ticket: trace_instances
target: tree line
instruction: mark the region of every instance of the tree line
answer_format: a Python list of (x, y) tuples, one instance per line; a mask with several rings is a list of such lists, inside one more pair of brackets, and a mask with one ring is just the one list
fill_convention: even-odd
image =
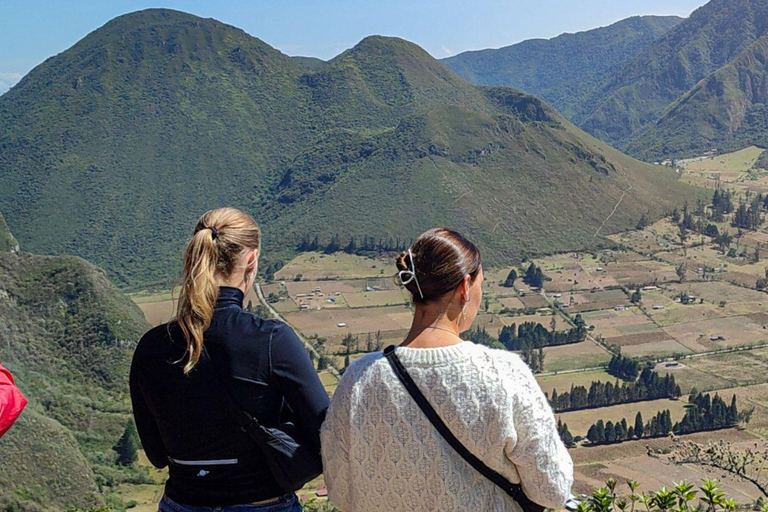
[(462, 339), (497, 349), (504, 349), (519, 352), (522, 359), (529, 366), (533, 372), (543, 372), (545, 355), (544, 347), (579, 342), (584, 340), (586, 336), (586, 327), (581, 315), (576, 315), (575, 327), (565, 331), (555, 331), (554, 316), (551, 330), (547, 330), (542, 324), (534, 322), (524, 322), (519, 327), (515, 324), (502, 327), (498, 339), (489, 333), (484, 326), (478, 326), (461, 333)]
[(322, 252), (329, 254), (340, 252), (359, 255), (382, 254), (397, 252), (401, 252), (407, 249), (410, 244), (410, 240), (398, 237), (377, 238), (368, 236), (361, 239), (357, 239), (353, 236), (347, 241), (343, 241), (338, 234), (334, 234), (327, 243), (320, 241), (317, 235), (311, 236), (305, 233), (296, 248), (300, 252)]
[(583, 321), (581, 323), (577, 322), (575, 327), (564, 331), (549, 330), (540, 323), (534, 322), (525, 322), (520, 324), (519, 327), (514, 323), (509, 326), (505, 326), (501, 329), (498, 340), (507, 350), (518, 351), (523, 351), (531, 349), (536, 349), (548, 346), (556, 346), (580, 342), (584, 340), (586, 335), (586, 328)]
[(646, 367), (637, 381), (619, 383), (618, 379), (615, 384), (610, 382), (593, 381), (588, 389), (584, 386), (571, 386), (570, 391), (559, 394), (556, 389), (552, 390), (552, 395), (547, 397), (555, 412), (560, 412), (596, 408), (626, 403), (630, 403), (667, 398), (677, 398), (681, 396), (681, 388), (675, 381), (674, 376), (668, 374), (663, 377)]
[(678, 434), (684, 434), (732, 427), (736, 425), (743, 419), (748, 420), (748, 416), (739, 412), (735, 395), (733, 395), (730, 406), (726, 404), (718, 394), (713, 397), (708, 394), (699, 393), (689, 400), (690, 404), (682, 420), (673, 424), (671, 418), (671, 414), (668, 409), (659, 412), (647, 423), (643, 422), (642, 414), (638, 412), (633, 426), (628, 426), (626, 418), (616, 423), (599, 420), (591, 426), (587, 434), (588, 441), (594, 445), (622, 442), (628, 440), (666, 436), (671, 433)]

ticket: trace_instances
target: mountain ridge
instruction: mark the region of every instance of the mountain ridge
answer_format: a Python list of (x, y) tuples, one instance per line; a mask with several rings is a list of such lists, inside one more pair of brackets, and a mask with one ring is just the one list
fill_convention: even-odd
[(701, 81), (667, 108), (659, 120), (633, 137), (628, 149), (633, 154), (647, 158), (694, 156), (712, 148), (727, 151), (741, 149), (751, 145), (768, 146), (768, 110), (765, 106), (768, 101), (768, 35), (764, 35), (736, 58)]
[(441, 61), (462, 77), (478, 85), (511, 86), (543, 98), (568, 117), (573, 114), (572, 110), (582, 96), (599, 83), (600, 75), (612, 67), (636, 55), (668, 30), (680, 23), (684, 19), (674, 16), (634, 16), (606, 26), (575, 33), (566, 33), (550, 39), (532, 39), (501, 48), (464, 52)]
[(669, 31), (649, 46), (649, 48), (612, 74), (602, 87), (596, 89), (573, 117), (574, 123), (601, 139), (624, 148), (634, 134), (650, 123), (655, 122), (669, 105), (687, 92), (701, 80), (733, 60), (768, 31), (768, 3), (763, 0), (713, 0), (694, 11), (690, 17)]
[[(197, 217), (209, 208), (233, 204), (253, 214), (263, 225), (266, 258), (288, 258), (310, 227), (319, 236), (411, 237), (436, 224), (458, 226), (475, 233), (489, 260), (500, 262), (556, 248), (591, 246), (599, 241), (590, 235), (608, 218), (607, 231), (632, 227), (643, 212), (659, 215), (683, 197), (693, 197), (695, 190), (676, 182), (673, 176), (614, 152), (571, 125), (543, 101), (513, 89), (477, 87), (460, 78), (418, 46), (402, 39), (372, 36), (315, 69), (226, 24), (162, 9), (121, 16), (37, 68), (0, 99), (0, 177), (9, 185), (0, 190), (0, 208), (18, 229), (23, 247), (36, 252), (77, 254), (106, 268), (112, 280), (124, 287), (168, 282), (178, 267), (179, 255)], [(539, 225), (542, 212), (530, 211), (517, 222), (517, 202), (536, 208), (554, 208), (555, 226)], [(587, 196), (557, 205), (531, 198), (585, 188)], [(647, 187), (622, 203), (624, 211), (610, 215), (627, 179)], [(410, 182), (419, 195), (377, 194), (400, 182)], [(364, 198), (368, 205), (353, 216), (344, 212), (359, 209), (353, 198)], [(472, 187), (477, 200), (455, 200)], [(490, 211), (481, 199), (498, 206)], [(424, 212), (425, 203), (436, 207)]]

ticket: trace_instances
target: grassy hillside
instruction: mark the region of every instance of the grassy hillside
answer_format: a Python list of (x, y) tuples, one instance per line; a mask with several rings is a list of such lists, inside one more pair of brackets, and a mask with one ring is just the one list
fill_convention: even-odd
[(511, 86), (542, 98), (568, 117), (573, 114), (573, 108), (585, 100), (588, 92), (600, 84), (608, 70), (621, 65), (636, 56), (666, 32), (684, 20), (674, 16), (644, 16), (629, 18), (608, 26), (573, 34), (564, 34), (551, 39), (533, 39), (502, 48), (465, 52), (441, 61), (460, 76), (478, 85)]
[(713, 0), (697, 10), (687, 19), (666, 33), (627, 65), (609, 75), (580, 107), (573, 120), (582, 128), (603, 140), (623, 147), (631, 137), (649, 123), (655, 122), (673, 102), (685, 94), (701, 80), (729, 63), (756, 41), (768, 32), (768, 3), (764, 0)]
[(131, 353), (140, 335), (147, 327), (140, 310), (108, 281), (103, 271), (78, 258), (65, 256), (45, 257), (20, 253), (0, 255), (0, 322), (3, 332), (0, 345), (0, 361), (13, 372), (18, 386), (30, 402), (18, 423), (0, 441), (0, 458), (4, 466), (0, 474), (0, 507), (23, 510), (88, 508), (113, 503), (109, 491), (117, 482), (138, 478), (133, 472), (115, 467), (112, 449), (131, 414), (127, 393), (127, 377)]
[(700, 82), (667, 109), (663, 116), (632, 139), (629, 150), (632, 154), (645, 158), (692, 156), (712, 148), (731, 150), (753, 145), (768, 147), (768, 65), (768, 35), (760, 38), (733, 61), (715, 72)]
[[(73, 253), (106, 268), (114, 281), (126, 286), (166, 282), (177, 272), (182, 247), (197, 216), (209, 208), (230, 204), (248, 210), (264, 225), (266, 258), (287, 256), (307, 231), (327, 240), (335, 233), (359, 236), (412, 236), (436, 224), (456, 226), (477, 234), (490, 258), (498, 260), (549, 250), (590, 246), (599, 238), (591, 235), (631, 227), (646, 208), (656, 213), (692, 192), (659, 171), (595, 144), (541, 101), (509, 88), (484, 89), (466, 82), (414, 44), (395, 38), (371, 36), (327, 63), (290, 58), (234, 27), (170, 10), (154, 9), (117, 17), (69, 49), (38, 66), (0, 100), (0, 206), (26, 249), (43, 253)], [(642, 193), (622, 194), (629, 183), (645, 184)]]
[(19, 246), (17, 241), (13, 236), (6, 222), (1, 213), (0, 214), (0, 253), (14, 252), (18, 250)]
[(405, 118), (396, 128), (368, 136), (348, 133), (323, 141), (297, 158), (275, 190), (276, 200), (264, 208), (274, 216), (269, 225), (279, 232), (292, 237), (319, 232), (338, 233), (343, 241), (381, 234), (381, 225), (390, 227), (382, 236), (414, 236), (427, 226), (449, 223), (479, 243), (487, 262), (498, 264), (525, 255), (539, 254), (571, 247), (592, 247), (602, 235), (635, 223), (645, 211), (657, 216), (692, 190), (681, 188), (674, 173), (665, 168), (642, 164), (588, 136), (556, 114), (551, 107), (524, 94), (500, 88), (489, 88), (483, 92), (507, 111), (493, 115), (480, 114), (452, 106)]

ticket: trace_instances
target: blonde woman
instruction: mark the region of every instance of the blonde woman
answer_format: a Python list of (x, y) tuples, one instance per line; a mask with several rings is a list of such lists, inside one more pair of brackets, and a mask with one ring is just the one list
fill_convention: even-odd
[[(483, 275), (480, 254), (474, 245), (457, 232), (436, 228), (421, 235), (397, 260), (397, 277), (413, 296), (415, 311), (412, 327), (402, 344), (384, 358), (380, 352), (360, 358), (347, 369), (335, 393), (321, 434), (326, 483), (330, 499), (344, 512), (399, 511), (519, 511), (526, 498), (544, 507), (559, 508), (568, 500), (573, 477), (573, 463), (558, 435), (553, 413), (530, 370), (515, 353), (487, 348), (461, 340), (460, 333), (471, 327), (482, 299)], [(506, 483), (521, 484), (523, 494), (516, 499), (465, 460), (434, 424), (442, 421), (457, 442)], [(396, 374), (393, 353), (439, 419), (433, 423)]]
[(243, 411), (265, 426), (279, 425), (289, 415), (306, 447), (319, 458), (319, 431), (328, 403), (327, 395), (304, 348), (294, 332), (282, 322), (262, 319), (243, 310), (244, 295), (252, 285), (257, 269), (260, 244), (260, 229), (250, 216), (232, 207), (208, 211), (199, 219), (185, 253), (183, 276), (176, 319), (149, 331), (139, 342), (132, 364), (130, 378), (131, 395), (137, 428), (147, 456), (155, 467), (169, 466), (169, 476), (159, 510), (165, 512), (192, 512), (212, 510), (263, 511), (300, 511), (301, 507), (291, 489), (283, 488), (265, 460), (264, 450), (240, 427)]

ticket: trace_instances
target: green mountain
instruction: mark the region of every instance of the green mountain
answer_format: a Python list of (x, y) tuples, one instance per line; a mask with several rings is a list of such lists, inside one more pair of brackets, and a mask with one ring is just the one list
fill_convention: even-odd
[(250, 211), (264, 225), (266, 258), (287, 258), (307, 232), (326, 240), (337, 233), (343, 237), (411, 237), (436, 224), (455, 226), (473, 234), (492, 263), (550, 250), (593, 246), (602, 234), (632, 226), (643, 212), (658, 213), (694, 193), (663, 170), (634, 161), (578, 130), (540, 100), (511, 89), (478, 87), (466, 82), (414, 44), (396, 38), (370, 37), (326, 63), (288, 57), (235, 27), (169, 10), (154, 9), (117, 17), (63, 53), (46, 60), (0, 99), (0, 208), (15, 227), (23, 247), (36, 252), (77, 254), (106, 268), (112, 280), (124, 286), (166, 282), (178, 269), (180, 253), (197, 216), (209, 208), (230, 204)]
[(620, 21), (609, 26), (572, 34), (564, 34), (551, 39), (533, 39), (502, 48), (465, 52), (441, 61), (460, 76), (478, 85), (511, 86), (542, 98), (568, 117), (574, 113), (574, 109), (583, 102), (590, 91), (601, 84), (607, 72), (635, 57), (670, 29), (678, 25), (684, 19), (674, 16), (637, 16)]
[(633, 136), (649, 124), (659, 119), (671, 105), (709, 75), (730, 63), (768, 32), (768, 3), (764, 0), (713, 0), (697, 10), (687, 19), (666, 33), (642, 53), (623, 67), (607, 76), (601, 87), (595, 89), (572, 118), (576, 124), (602, 140), (625, 147)]
[(628, 147), (631, 153), (645, 159), (696, 155), (713, 148), (729, 151), (753, 145), (768, 147), (768, 35), (760, 38), (734, 60), (695, 85), (691, 90), (671, 105), (657, 122), (649, 125), (634, 137)]
[(18, 242), (16, 240), (13, 236), (1, 213), (0, 214), (0, 253), (18, 252), (19, 248)]
[(24, 253), (10, 254), (0, 254), (0, 322), (3, 334), (0, 346), (0, 361), (13, 372), (18, 386), (30, 402), (15, 426), (0, 441), (0, 510), (69, 510), (120, 504), (108, 491), (120, 481), (142, 481), (140, 472), (114, 466), (115, 454), (112, 450), (131, 414), (127, 393), (127, 376), (132, 350), (141, 333), (148, 328), (139, 309), (108, 281), (104, 272), (79, 258), (67, 256), (47, 257)]

